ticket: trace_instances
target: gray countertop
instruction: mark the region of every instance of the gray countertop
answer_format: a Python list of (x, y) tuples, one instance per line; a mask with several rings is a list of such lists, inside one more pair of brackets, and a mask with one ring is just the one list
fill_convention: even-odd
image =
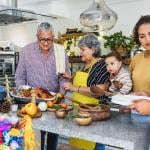
[(41, 118), (33, 119), (33, 127), (36, 129), (42, 130), (50, 132), (59, 134), (64, 136), (80, 138), (85, 139), (99, 143), (101, 143), (112, 146), (123, 148), (126, 150), (145, 150), (149, 149), (147, 147), (150, 143), (149, 139), (150, 131), (149, 127), (145, 125), (141, 125), (137, 123), (133, 123), (131, 119), (130, 114), (125, 113), (113, 112), (111, 113), (111, 117), (109, 120), (103, 121), (93, 122), (91, 125), (87, 126), (82, 126), (76, 125), (76, 123), (72, 121), (70, 121), (63, 119), (58, 119), (56, 118), (54, 113), (52, 112), (44, 112)]

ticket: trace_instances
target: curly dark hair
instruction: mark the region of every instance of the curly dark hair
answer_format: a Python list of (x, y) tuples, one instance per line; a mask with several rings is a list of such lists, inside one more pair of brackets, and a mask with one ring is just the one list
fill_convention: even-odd
[(136, 43), (136, 44), (140, 46), (141, 44), (139, 40), (139, 36), (138, 31), (140, 26), (144, 24), (150, 24), (150, 15), (144, 15), (146, 16), (141, 16), (141, 17), (136, 24), (133, 30), (133, 38)]

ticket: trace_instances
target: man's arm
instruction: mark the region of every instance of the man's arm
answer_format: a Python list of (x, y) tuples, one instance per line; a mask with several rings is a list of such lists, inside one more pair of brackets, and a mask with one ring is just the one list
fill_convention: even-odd
[(26, 75), (28, 74), (26, 74), (25, 59), (25, 54), (23, 50), (20, 52), (19, 64), (18, 62), (18, 64), (15, 75), (15, 79), (16, 87), (20, 86), (21, 85), (26, 85), (27, 84), (27, 80)]

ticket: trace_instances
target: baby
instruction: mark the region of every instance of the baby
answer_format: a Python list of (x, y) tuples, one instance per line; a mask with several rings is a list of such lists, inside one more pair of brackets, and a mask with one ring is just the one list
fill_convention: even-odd
[(115, 94), (120, 94), (124, 95), (129, 93), (131, 91), (132, 87), (132, 81), (130, 75), (130, 74), (127, 69), (124, 68), (122, 64), (122, 59), (121, 55), (117, 52), (113, 52), (109, 53), (106, 57), (105, 60), (107, 66), (107, 70), (110, 74), (110, 79), (111, 85), (109, 87), (109, 91)]

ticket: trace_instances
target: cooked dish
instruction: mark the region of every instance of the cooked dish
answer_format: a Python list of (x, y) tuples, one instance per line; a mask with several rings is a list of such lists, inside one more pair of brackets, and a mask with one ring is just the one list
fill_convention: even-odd
[(38, 87), (34, 88), (24, 89), (21, 89), (19, 90), (17, 95), (21, 97), (24, 97), (31, 98), (31, 91), (34, 90), (36, 95), (36, 98), (45, 99), (49, 99), (53, 97), (53, 95), (48, 91), (42, 88)]

